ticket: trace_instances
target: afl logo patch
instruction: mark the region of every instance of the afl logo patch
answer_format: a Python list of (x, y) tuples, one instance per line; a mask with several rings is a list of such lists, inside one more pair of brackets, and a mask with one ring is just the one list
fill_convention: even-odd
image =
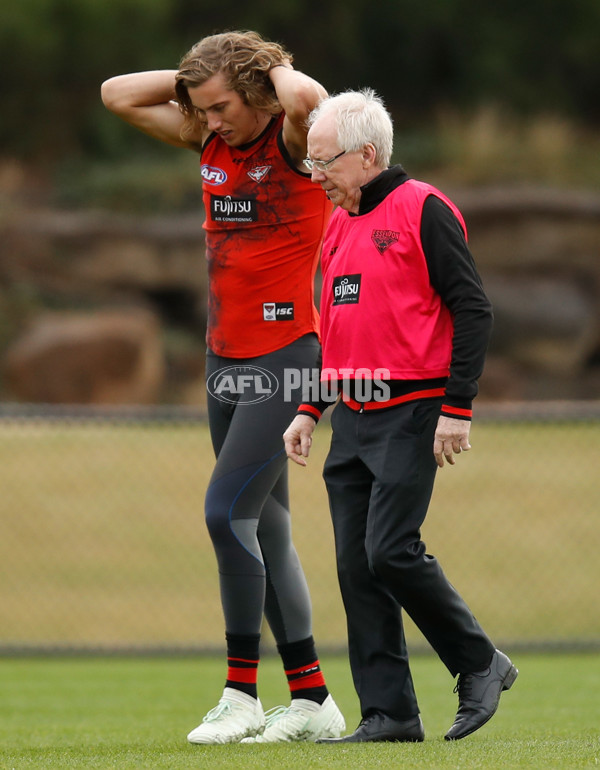
[(204, 164), (201, 167), (201, 175), (203, 179), (207, 184), (216, 186), (224, 183), (227, 179), (227, 174), (222, 169)]

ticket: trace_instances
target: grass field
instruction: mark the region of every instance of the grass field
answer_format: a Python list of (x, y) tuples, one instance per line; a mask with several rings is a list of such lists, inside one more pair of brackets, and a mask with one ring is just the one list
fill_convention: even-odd
[[(100, 647), (129, 646), (198, 646), (221, 648), (223, 637), (215, 559), (203, 519), (203, 496), (214, 460), (205, 424), (117, 424), (27, 421), (3, 422), (0, 455), (0, 648), (5, 645)], [(594, 611), (600, 579), (600, 520), (598, 516), (600, 436), (597, 423), (476, 423), (472, 431), (473, 450), (439, 473), (434, 498), (422, 533), (425, 541), (495, 641), (599, 642), (600, 613)], [(329, 441), (329, 427), (325, 422), (318, 428), (308, 469), (290, 467), (294, 538), (307, 574), (313, 598), (315, 633), (321, 647), (341, 647), (345, 641), (345, 622), (336, 579), (331, 528), (321, 470)], [(423, 641), (409, 626), (409, 638)]]
[[(0, 659), (0, 766), (2, 770), (92, 768), (99, 770), (225, 768), (292, 770), (298, 768), (413, 768), (443, 770), (447, 768), (537, 768), (541, 770), (596, 767), (600, 764), (600, 655), (512, 655), (521, 673), (512, 689), (503, 695), (497, 716), (477, 733), (457, 743), (444, 742), (443, 735), (455, 716), (456, 696), (452, 694), (453, 682), (437, 658), (416, 656), (413, 660), (413, 672), (426, 732), (426, 742), (417, 745), (389, 744), (326, 746), (311, 744), (272, 745), (190, 746), (184, 736), (215, 703), (223, 685), (224, 661), (210, 657), (167, 659), (124, 658), (74, 659)], [(349, 732), (359, 722), (359, 712), (345, 657), (327, 657), (321, 661), (333, 694), (346, 716)], [(280, 660), (269, 656), (260, 664), (260, 696), (266, 709), (288, 700)]]
[[(222, 649), (223, 634), (214, 557), (202, 517), (202, 499), (213, 461), (205, 426), (67, 424), (23, 421), (3, 424), (0, 451), (0, 576), (0, 646), (102, 647), (203, 645)], [(416, 768), (575, 768), (600, 766), (600, 655), (522, 655), (508, 646), (521, 673), (514, 687), (504, 695), (498, 715), (478, 733), (453, 745), (442, 739), (457, 709), (452, 680), (435, 657), (414, 656), (413, 669), (428, 740), (424, 744), (330, 747), (314, 745), (197, 747), (186, 744), (185, 735), (216, 702), (224, 681), (222, 657), (136, 658), (0, 658), (0, 770), (28, 768), (168, 769), (205, 768)], [(600, 454), (598, 423), (475, 423), (472, 434), (473, 451), (441, 472), (423, 536), (495, 641), (598, 643), (600, 632), (597, 594), (600, 580), (597, 458)], [(336, 582), (331, 531), (320, 470), (329, 440), (327, 423), (318, 428), (309, 469), (290, 468), (295, 538), (312, 591), (316, 639), (321, 650), (345, 644), (344, 618)], [(320, 655), (329, 685), (352, 730), (360, 718), (346, 658)], [(260, 694), (266, 709), (288, 700), (279, 659), (266, 656), (260, 668)], [(423, 641), (409, 626), (410, 649)]]

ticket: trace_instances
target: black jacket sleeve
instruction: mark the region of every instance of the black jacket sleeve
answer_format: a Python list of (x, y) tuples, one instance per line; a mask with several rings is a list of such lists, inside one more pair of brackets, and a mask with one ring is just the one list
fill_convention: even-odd
[[(312, 417), (317, 423), (331, 402), (324, 399), (321, 394), (321, 397), (310, 401), (302, 402), (297, 410), (297, 414), (302, 414)], [(320, 372), (322, 368), (322, 350), (320, 350), (317, 358), (316, 367)]]
[(427, 263), (432, 285), (452, 314), (454, 322), (454, 330), (450, 377), (446, 386), (446, 396), (442, 413), (448, 416), (469, 418), (473, 399), (478, 393), (477, 381), (482, 373), (493, 322), (492, 306), (484, 290), (460, 222), (446, 203), (436, 196), (431, 194), (426, 200), (423, 207), (421, 225), (421, 241)]

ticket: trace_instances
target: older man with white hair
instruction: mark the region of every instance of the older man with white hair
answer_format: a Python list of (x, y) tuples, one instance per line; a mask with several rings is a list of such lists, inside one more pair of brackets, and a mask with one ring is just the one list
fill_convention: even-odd
[[(424, 733), (410, 671), (401, 612), (406, 611), (457, 681), (459, 709), (445, 739), (460, 739), (480, 728), (496, 712), (501, 692), (512, 686), (518, 671), (506, 655), (497, 650), (433, 556), (429, 555), (419, 533), (427, 512), (438, 467), (454, 463), (457, 454), (470, 449), (469, 436), (472, 407), (492, 325), (492, 310), (468, 247), (464, 220), (456, 206), (438, 189), (409, 177), (401, 166), (389, 166), (393, 142), (392, 120), (379, 97), (370, 88), (324, 99), (310, 115), (306, 165), (336, 207), (328, 226), (322, 252), (323, 282), (321, 308), (323, 358), (321, 378), (329, 391), (341, 394), (332, 416), (332, 441), (324, 472), (335, 535), (339, 582), (347, 616), (350, 662), (363, 718), (353, 734), (321, 742), (423, 741)], [(305, 466), (315, 426), (330, 398), (303, 404), (284, 436), (288, 457)]]

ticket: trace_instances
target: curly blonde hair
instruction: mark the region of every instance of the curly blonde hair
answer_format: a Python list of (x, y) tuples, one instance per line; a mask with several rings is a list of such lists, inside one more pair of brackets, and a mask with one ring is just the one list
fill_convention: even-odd
[(291, 62), (294, 57), (279, 44), (264, 40), (258, 33), (250, 31), (231, 31), (205, 37), (193, 46), (182, 58), (176, 77), (175, 91), (184, 120), (181, 134), (184, 138), (205, 123), (194, 108), (187, 89), (200, 85), (219, 72), (224, 75), (227, 88), (236, 91), (245, 103), (252, 107), (274, 115), (280, 114), (282, 109), (267, 72), (274, 66)]

